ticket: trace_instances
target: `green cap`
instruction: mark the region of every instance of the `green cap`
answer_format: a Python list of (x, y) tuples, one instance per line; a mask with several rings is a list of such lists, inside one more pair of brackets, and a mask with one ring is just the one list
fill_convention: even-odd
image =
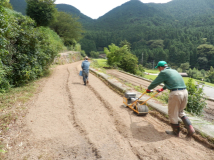
[(156, 67), (154, 68), (163, 67), (167, 67), (168, 66), (166, 62), (164, 61), (159, 61)]

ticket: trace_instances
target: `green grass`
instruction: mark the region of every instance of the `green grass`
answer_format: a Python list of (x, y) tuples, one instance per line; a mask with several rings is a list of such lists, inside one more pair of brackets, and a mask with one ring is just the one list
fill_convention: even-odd
[(107, 63), (107, 59), (93, 59), (97, 61), (100, 67), (109, 67), (109, 65)]
[[(187, 81), (188, 83), (189, 77), (183, 77), (184, 82), (186, 85)], [(196, 82), (195, 78), (194, 80), (193, 78), (193, 82)]]
[[(153, 80), (158, 76), (154, 75), (145, 75), (145, 78), (151, 80)], [(190, 77), (183, 77), (184, 82), (187, 83), (189, 78)], [(196, 82), (196, 80), (194, 78), (193, 80)]]
[(154, 75), (146, 75), (143, 77), (150, 80), (153, 80), (158, 76)]
[(158, 74), (159, 72), (159, 70), (157, 69), (152, 70), (150, 69), (145, 69), (145, 72), (154, 74)]

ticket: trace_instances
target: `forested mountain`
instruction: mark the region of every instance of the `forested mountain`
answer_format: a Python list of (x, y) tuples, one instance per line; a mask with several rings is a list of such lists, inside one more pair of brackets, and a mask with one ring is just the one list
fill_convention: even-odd
[(199, 16), (203, 15), (212, 14), (214, 13), (214, 1), (212, 0), (173, 0), (167, 3), (161, 4), (150, 3), (148, 5), (160, 10), (161, 11), (165, 12), (166, 14), (170, 15), (179, 20), (183, 20), (188, 18), (191, 17)]
[[(175, 68), (179, 67), (181, 63), (189, 62), (192, 68), (195, 67), (199, 69), (204, 69), (208, 70), (210, 66), (214, 66), (214, 6), (214, 0), (173, 0), (170, 2), (163, 4), (153, 4), (155, 3), (145, 4), (138, 0), (132, 0), (113, 9), (103, 16), (96, 20), (93, 20), (86, 16), (81, 14), (78, 10), (71, 6), (67, 5), (57, 5), (57, 8), (61, 11), (65, 11), (78, 16), (86, 31), (81, 42), (82, 47), (88, 55), (92, 51), (103, 51), (103, 48), (112, 43), (119, 45), (121, 41), (126, 40), (131, 43), (131, 51), (139, 58), (139, 62), (147, 67), (151, 67), (153, 62), (157, 63), (160, 60), (166, 60), (169, 64)], [(12, 5), (15, 6), (13, 3), (18, 0), (11, 0)], [(19, 0), (19, 3), (25, 0)]]
[(134, 42), (139, 41), (143, 38), (149, 41), (152, 37), (157, 40), (161, 35), (158, 34), (164, 34), (165, 31), (161, 33), (157, 33), (157, 30), (160, 30), (170, 26), (175, 27), (171, 24), (174, 20), (170, 16), (137, 0), (133, 0), (113, 9), (103, 16), (96, 20), (93, 28), (88, 28), (87, 32), (84, 39), (82, 41), (82, 46), (87, 52), (91, 50), (97, 50), (95, 49), (101, 50), (105, 47), (112, 43), (114, 43), (118, 45), (121, 41), (125, 39), (129, 41), (132, 45)]
[(12, 6), (15, 11), (20, 12), (24, 15), (26, 14), (26, 9), (27, 5), (25, 1), (26, 0), (10, 0), (10, 2)]
[[(92, 25), (93, 23), (93, 19), (83, 14), (76, 8), (70, 5), (64, 4), (56, 4), (56, 9), (57, 7), (58, 11), (60, 11), (72, 14), (73, 15), (76, 17), (79, 17), (79, 20), (82, 24), (83, 22), (84, 27), (88, 25), (89, 27), (91, 23)], [(26, 13), (26, 9), (27, 5), (25, 0), (10, 0), (11, 5), (12, 5), (14, 10), (18, 12), (21, 12), (24, 16)]]
[(153, 7), (149, 7), (149, 6), (137, 0), (132, 0), (118, 7), (117, 7), (110, 11), (108, 13), (101, 17), (96, 21), (96, 25), (100, 27), (101, 27), (101, 29), (105, 28), (105, 30), (113, 31), (114, 30), (127, 29), (134, 26), (143, 25), (152, 26), (150, 25), (160, 26), (170, 22), (172, 20), (170, 16), (161, 11), (158, 10)]
[(58, 10), (59, 11), (60, 11), (64, 12), (69, 13), (76, 16), (77, 17), (79, 17), (79, 20), (83, 25), (85, 27), (88, 25), (93, 24), (94, 20), (91, 18), (83, 14), (77, 9), (74, 7), (70, 5), (64, 4), (57, 4), (56, 7)]

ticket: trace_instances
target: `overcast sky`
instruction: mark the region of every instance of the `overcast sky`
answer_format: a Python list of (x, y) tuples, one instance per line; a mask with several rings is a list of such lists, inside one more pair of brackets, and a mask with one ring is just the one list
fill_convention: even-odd
[[(79, 10), (84, 14), (91, 18), (96, 19), (103, 15), (114, 8), (123, 4), (124, 3), (130, 1), (128, 0), (56, 0), (56, 4), (63, 3), (65, 4), (69, 4), (75, 7)], [(142, 1), (144, 3), (166, 3), (172, 0), (139, 0)]]

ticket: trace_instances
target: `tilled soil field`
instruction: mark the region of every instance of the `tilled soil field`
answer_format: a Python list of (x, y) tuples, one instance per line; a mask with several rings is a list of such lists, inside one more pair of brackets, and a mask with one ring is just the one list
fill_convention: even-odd
[(70, 160), (75, 159), (81, 160), (86, 159), (91, 160), (95, 160), (99, 159), (104, 160), (149, 160), (185, 160), (189, 159), (212, 160), (214, 156), (213, 150), (209, 149), (192, 139), (190, 140), (185, 138), (185, 135), (181, 134), (179, 138), (166, 135), (164, 131), (171, 127), (148, 114), (146, 117), (137, 117), (132, 111), (122, 106), (123, 98), (113, 91), (94, 75), (90, 74), (89, 85), (84, 86), (82, 79), (78, 74), (80, 69), (81, 62), (77, 62), (72, 64), (57, 66), (52, 76), (46, 82), (40, 93), (29, 103), (28, 112), (25, 117), (20, 117), (16, 124), (12, 127), (4, 141), (7, 145), (8, 151), (5, 155), (4, 159), (11, 160), (20, 160), (27, 159), (31, 160), (38, 159)]
[[(147, 89), (151, 82), (149, 82), (145, 80), (138, 78), (132, 76), (118, 71), (119, 70), (106, 70), (107, 74), (113, 75), (113, 76), (122, 80), (125, 82), (127, 82), (135, 86), (140, 86), (145, 89)], [(213, 123), (214, 123), (214, 101), (208, 100), (206, 101), (207, 105), (205, 109), (204, 109), (202, 118)], [(154, 89), (156, 90), (157, 89), (162, 88), (162, 86), (158, 86)]]

